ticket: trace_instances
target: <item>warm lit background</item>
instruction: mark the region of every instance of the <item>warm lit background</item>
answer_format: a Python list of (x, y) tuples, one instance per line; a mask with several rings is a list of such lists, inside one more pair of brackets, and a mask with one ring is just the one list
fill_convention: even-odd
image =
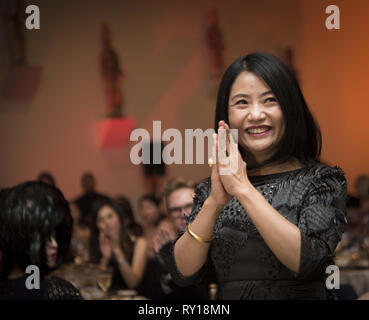
[[(99, 55), (101, 50), (100, 29), (102, 22), (108, 22), (112, 33), (112, 44), (119, 56), (126, 75), (124, 83), (125, 114), (137, 118), (137, 127), (151, 129), (153, 120), (161, 120), (163, 128), (177, 128), (184, 132), (184, 128), (213, 128), (215, 101), (214, 86), (209, 80), (209, 63), (206, 49), (205, 34), (207, 23), (207, 10), (213, 7), (217, 8), (226, 48), (225, 61), (227, 65), (240, 56), (256, 51), (266, 51), (283, 58), (285, 46), (291, 46), (295, 54), (295, 63), (306, 99), (323, 132), (323, 148), (322, 159), (329, 164), (342, 166), (348, 179), (350, 192), (354, 192), (353, 185), (358, 174), (369, 174), (369, 147), (368, 130), (369, 108), (368, 90), (369, 58), (369, 0), (326, 1), (320, 0), (201, 1), (193, 0), (181, 1), (163, 0), (159, 1), (67, 0), (59, 1), (33, 0), (27, 2), (41, 6), (41, 30), (27, 31), (28, 56), (29, 64), (42, 67), (42, 79), (36, 95), (32, 101), (0, 101), (0, 187), (12, 186), (25, 180), (36, 178), (40, 171), (47, 170), (54, 174), (57, 184), (69, 199), (80, 194), (79, 178), (84, 171), (91, 171), (96, 174), (98, 190), (112, 195), (123, 194), (134, 200), (145, 191), (142, 178), (142, 170), (130, 162), (129, 153), (133, 143), (117, 150), (103, 150), (97, 146), (97, 124), (104, 118), (105, 106), (104, 92), (99, 67)], [(210, 173), (206, 165), (169, 165), (167, 177), (181, 176), (198, 181)], [(341, 13), (341, 30), (327, 30), (325, 26), (325, 8), (331, 4), (339, 5)], [(0, 83), (5, 80), (7, 60), (0, 49)]]

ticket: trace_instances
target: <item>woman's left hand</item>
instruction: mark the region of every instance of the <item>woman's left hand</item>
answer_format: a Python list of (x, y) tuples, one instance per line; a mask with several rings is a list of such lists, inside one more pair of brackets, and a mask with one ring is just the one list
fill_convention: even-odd
[[(246, 191), (251, 185), (247, 173), (247, 164), (242, 158), (237, 145), (234, 147), (235, 143), (231, 135), (229, 126), (223, 121), (219, 121), (218, 134), (220, 129), (226, 130), (226, 144), (222, 143), (219, 143), (219, 137), (217, 134), (217, 141), (219, 152), (219, 174), (224, 188), (229, 195), (236, 197)], [(231, 163), (232, 159), (236, 161), (236, 168), (230, 168), (232, 167)], [(237, 152), (237, 155), (231, 153), (231, 147), (233, 143), (233, 152)], [(229, 174), (222, 174), (221, 170), (226, 172)], [(236, 158), (231, 158), (231, 156)]]

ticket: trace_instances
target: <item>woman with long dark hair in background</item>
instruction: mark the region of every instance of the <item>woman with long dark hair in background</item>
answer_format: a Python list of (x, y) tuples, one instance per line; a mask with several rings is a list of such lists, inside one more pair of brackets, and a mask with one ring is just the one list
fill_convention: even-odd
[(136, 289), (141, 294), (145, 294), (140, 289), (142, 285), (145, 273), (147, 260), (147, 243), (146, 239), (130, 232), (125, 222), (125, 214), (117, 204), (108, 197), (97, 200), (92, 207), (92, 212), (90, 244), (90, 258), (91, 262), (99, 263), (102, 269), (107, 269), (109, 266), (113, 268), (113, 273), (112, 284), (110, 288), (111, 291), (127, 289)]

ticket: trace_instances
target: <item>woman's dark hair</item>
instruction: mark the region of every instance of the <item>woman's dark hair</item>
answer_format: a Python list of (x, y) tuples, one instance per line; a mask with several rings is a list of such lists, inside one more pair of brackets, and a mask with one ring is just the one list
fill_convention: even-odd
[[(153, 194), (146, 194), (142, 196), (141, 196), (138, 201), (138, 205), (139, 207), (141, 206), (143, 201), (148, 201), (155, 205), (159, 209), (162, 197), (157, 197), (157, 196)], [(159, 215), (158, 218), (155, 223), (155, 226), (158, 226), (160, 222), (166, 218), (164, 214), (163, 213), (159, 211)]]
[(127, 227), (131, 233), (135, 236), (141, 236), (143, 232), (142, 227), (136, 222), (133, 210), (129, 200), (124, 196), (120, 195), (120, 196), (116, 197), (116, 202), (121, 211), (126, 222)]
[(312, 160), (319, 161), (321, 150), (322, 141), (320, 129), (313, 116), (309, 110), (297, 81), (294, 75), (288, 67), (281, 61), (272, 55), (265, 53), (253, 53), (246, 56), (240, 57), (230, 65), (223, 75), (218, 92), (215, 117), (215, 130), (217, 133), (218, 127), (218, 122), (223, 120), (229, 125), (228, 114), (229, 95), (232, 86), (235, 80), (240, 73), (246, 71), (251, 72), (260, 77), (270, 88), (274, 94), (282, 110), (285, 124), (285, 131), (278, 146), (275, 154), (261, 165), (273, 162), (281, 163), (287, 161), (290, 157), (295, 157), (303, 163), (306, 164)]
[(148, 201), (152, 203), (158, 207), (159, 207), (160, 203), (160, 199), (154, 195), (152, 194), (146, 194), (142, 196), (141, 196), (138, 201), (138, 204), (141, 205), (143, 201)]
[(99, 239), (99, 230), (97, 225), (98, 215), (99, 212), (102, 207), (107, 206), (111, 208), (117, 213), (119, 218), (120, 224), (121, 245), (127, 258), (129, 261), (132, 259), (133, 251), (133, 242), (130, 237), (129, 230), (125, 228), (124, 219), (124, 214), (123, 212), (116, 202), (112, 200), (108, 197), (101, 197), (100, 199), (96, 200), (93, 204), (91, 211), (92, 215), (90, 228), (91, 232), (90, 237), (90, 261), (96, 263), (100, 261), (102, 255), (100, 250)]
[(4, 264), (2, 272), (2, 278), (6, 279), (15, 264), (23, 270), (29, 265), (37, 265), (40, 269), (41, 276), (47, 274), (50, 270), (47, 265), (46, 248), (46, 243), (53, 235), (58, 244), (58, 256), (57, 267), (62, 263), (69, 253), (73, 221), (68, 203), (60, 190), (48, 184), (40, 182), (26, 182), (1, 192), (0, 211), (0, 249), (4, 255)]

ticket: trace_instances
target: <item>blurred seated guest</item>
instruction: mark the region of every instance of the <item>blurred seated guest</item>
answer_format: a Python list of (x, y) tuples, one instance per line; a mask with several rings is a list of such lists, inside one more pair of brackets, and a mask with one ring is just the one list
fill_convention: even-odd
[[(1, 299), (18, 300), (54, 300), (81, 299), (80, 292), (70, 283), (60, 278), (48, 275), (63, 262), (65, 257), (69, 252), (72, 227), (72, 219), (69, 206), (61, 191), (50, 185), (40, 182), (26, 182), (9, 189), (1, 202), (0, 215), (0, 248), (4, 255), (4, 264), (1, 274), (0, 295)], [(29, 265), (38, 266), (40, 277), (38, 290), (31, 290), (26, 287), (26, 279), (32, 275), (24, 273)], [(37, 279), (32, 283), (37, 284)], [(36, 271), (32, 274), (36, 277)]]
[(90, 227), (91, 221), (91, 209), (95, 201), (105, 197), (103, 194), (96, 192), (96, 182), (95, 178), (92, 173), (87, 172), (82, 175), (81, 180), (81, 186), (84, 193), (78, 197), (74, 202), (78, 207), (80, 211), (81, 215), (79, 220), (79, 224)]
[[(360, 209), (361, 213), (360, 214), (362, 218), (363, 236), (367, 239), (369, 235), (369, 188), (366, 195), (361, 197), (360, 202)], [(368, 243), (367, 244), (366, 242), (366, 247), (368, 247)], [(369, 239), (366, 241), (368, 242), (369, 241)]]
[(105, 270), (109, 267), (113, 268), (112, 284), (109, 291), (129, 289), (134, 289), (142, 295), (144, 293), (141, 289), (142, 281), (145, 274), (147, 259), (147, 242), (145, 238), (133, 236), (125, 226), (124, 219), (124, 215), (117, 204), (107, 197), (106, 198), (97, 200), (92, 209), (92, 218), (90, 242), (90, 258), (91, 262), (100, 263), (101, 269)]
[(341, 284), (339, 289), (333, 289), (336, 295), (338, 300), (357, 300), (358, 298), (358, 296), (355, 290), (352, 285), (348, 284)]
[(55, 187), (56, 185), (55, 180), (53, 176), (50, 172), (41, 172), (38, 177), (37, 180), (37, 181), (46, 183), (51, 185)]
[[(358, 206), (354, 206), (348, 207), (348, 216), (349, 228), (362, 227), (368, 222), (369, 208), (369, 177), (365, 175), (360, 175), (355, 182), (355, 188), (356, 194), (358, 201)], [(349, 201), (348, 204), (349, 206)]]
[[(168, 263), (167, 260), (170, 259), (170, 249), (174, 238), (169, 233), (164, 230), (161, 230), (155, 242), (155, 246), (156, 256), (161, 266), (162, 273), (161, 282), (161, 286), (168, 299), (193, 299), (197, 300), (202, 299), (209, 299), (209, 289), (208, 284), (203, 283), (195, 286), (181, 287), (177, 286), (172, 280), (167, 267)], [(186, 223), (186, 218), (190, 215), (193, 204), (195, 185), (193, 182), (184, 180), (179, 178), (180, 179), (171, 179), (167, 184), (164, 191), (164, 197), (168, 211), (175, 227), (176, 237), (185, 231)]]
[(148, 254), (147, 269), (149, 273), (145, 283), (146, 292), (145, 296), (152, 299), (165, 299), (166, 297), (161, 287), (160, 281), (162, 272), (158, 260), (156, 259), (154, 247), (155, 245), (155, 240), (160, 230), (164, 230), (171, 235), (172, 238), (175, 237), (174, 227), (171, 220), (166, 217), (160, 210), (160, 201), (156, 196), (148, 194), (141, 197), (138, 203), (138, 215), (139, 221), (143, 229), (143, 234), (147, 241), (148, 245)]
[(131, 233), (132, 234), (136, 236), (139, 236), (143, 234), (143, 230), (142, 226), (137, 223), (135, 217), (132, 207), (129, 201), (125, 196), (120, 195), (115, 198), (115, 200), (117, 204), (120, 208), (123, 214), (123, 218), (125, 226)]
[(89, 250), (90, 232), (90, 228), (81, 223), (81, 219), (80, 218), (81, 214), (76, 204), (70, 203), (71, 214), (74, 222), (73, 225), (71, 244), (72, 250), (72, 256), (76, 264), (81, 264), (89, 261)]
[(148, 254), (150, 259), (155, 259), (154, 240), (160, 230), (166, 230), (173, 238), (176, 235), (172, 221), (165, 216), (160, 210), (159, 206), (161, 201), (155, 196), (150, 194), (142, 196), (139, 200), (138, 204), (139, 214), (139, 220), (141, 225), (143, 229), (143, 234), (147, 240), (148, 244)]
[(366, 193), (369, 187), (369, 177), (365, 175), (359, 175), (355, 180), (355, 194), (351, 194), (349, 193), (347, 197), (347, 208), (359, 208), (360, 206), (360, 199), (363, 192)]
[(366, 196), (367, 196), (369, 188), (369, 176), (367, 175), (359, 175), (355, 181), (355, 186), (356, 194), (358, 197), (360, 199)]

